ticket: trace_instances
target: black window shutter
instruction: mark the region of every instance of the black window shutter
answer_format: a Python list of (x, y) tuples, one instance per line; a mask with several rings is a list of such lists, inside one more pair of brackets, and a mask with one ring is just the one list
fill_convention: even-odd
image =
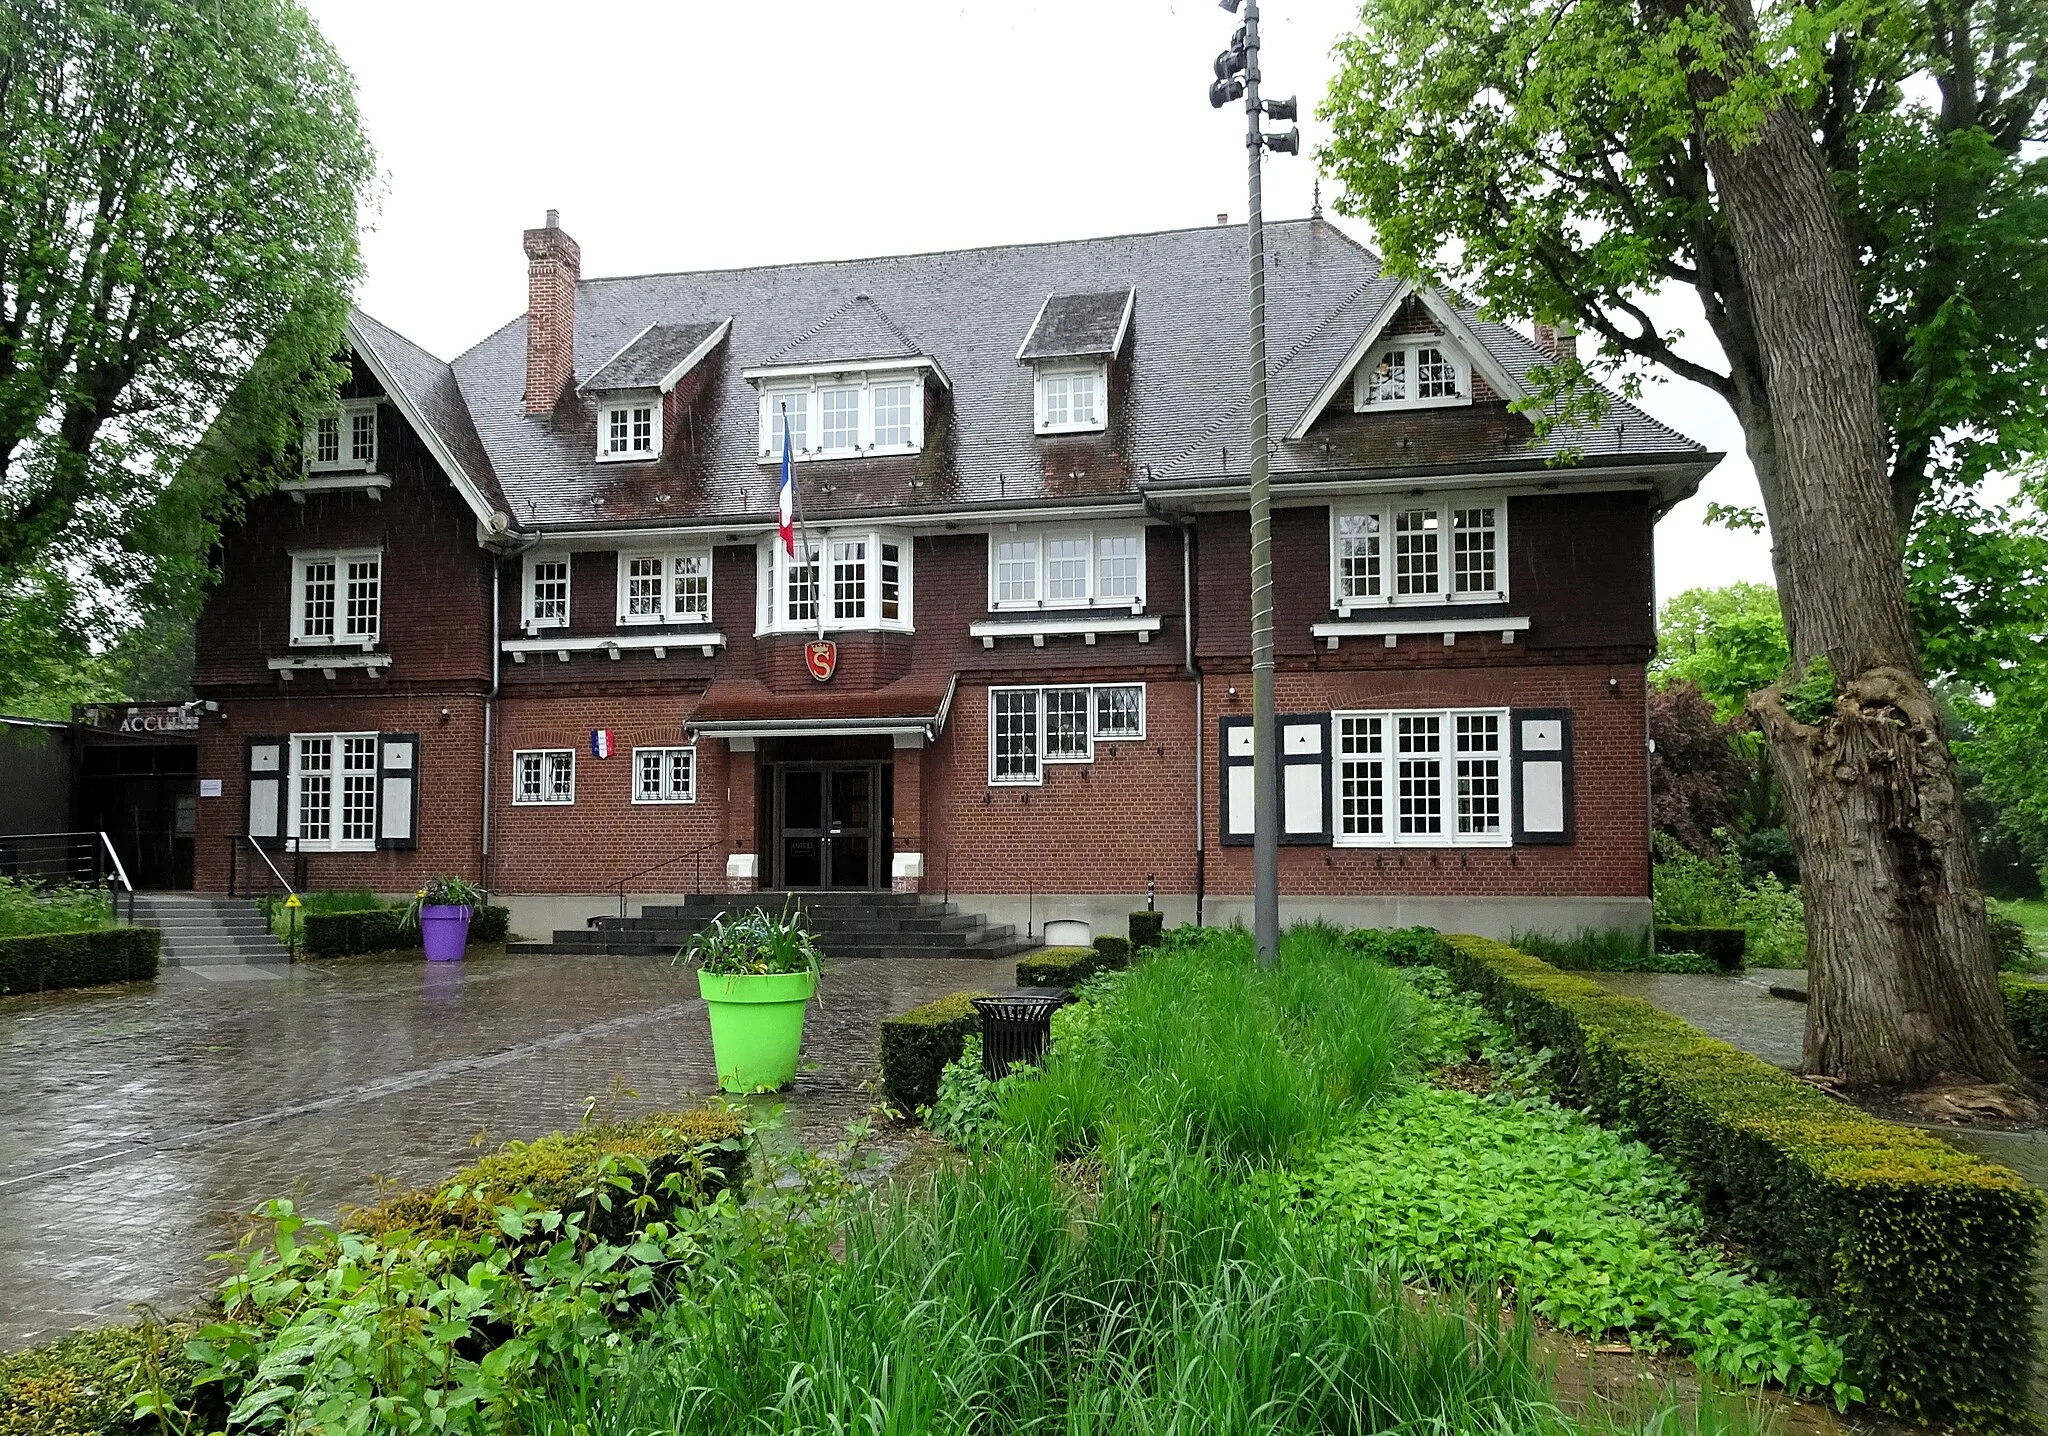
[(378, 849), (415, 850), (418, 842), (418, 803), (420, 744), (419, 734), (410, 732), (389, 732), (378, 735)]
[(1514, 843), (1527, 845), (1570, 844), (1575, 841), (1575, 810), (1572, 715), (1568, 708), (1511, 709), (1514, 810)]
[[(1281, 844), (1324, 845), (1331, 843), (1332, 817), (1330, 798), (1330, 722), (1328, 713), (1275, 716), (1279, 771)], [(1253, 760), (1251, 748), (1252, 719), (1243, 715), (1219, 719), (1219, 828), (1224, 845), (1243, 846), (1253, 843)]]
[(1219, 828), (1223, 845), (1249, 846), (1253, 841), (1251, 718), (1239, 716), (1220, 718), (1219, 723), (1219, 786), (1218, 790)]
[(262, 848), (276, 850), (284, 847), (287, 808), (286, 795), (288, 738), (282, 735), (255, 735), (246, 739), (247, 815), (247, 834)]

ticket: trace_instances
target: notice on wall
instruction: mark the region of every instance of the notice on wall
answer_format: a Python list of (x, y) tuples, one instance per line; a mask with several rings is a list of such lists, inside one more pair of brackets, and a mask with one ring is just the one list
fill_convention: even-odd
[(223, 780), (216, 778), (200, 778), (199, 783), (199, 797), (204, 798), (218, 798), (222, 796), (223, 786)]

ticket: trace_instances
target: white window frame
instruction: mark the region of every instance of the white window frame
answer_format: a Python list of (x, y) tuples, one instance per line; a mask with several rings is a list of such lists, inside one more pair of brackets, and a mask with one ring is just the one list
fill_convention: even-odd
[[(652, 393), (635, 397), (608, 399), (598, 407), (596, 457), (599, 462), (644, 462), (657, 459), (662, 452), (664, 402), (660, 395)], [(648, 445), (644, 448), (634, 447), (633, 414), (639, 410), (647, 410), (649, 427)], [(613, 417), (616, 413), (626, 415), (627, 448), (614, 450), (611, 446), (610, 433)]]
[[(801, 462), (921, 452), (924, 441), (924, 373), (922, 369), (873, 369), (764, 381), (759, 396), (758, 450), (761, 463), (780, 464), (783, 449), (774, 437), (777, 406), (788, 403), (793, 417), (801, 413), (804, 444), (792, 447), (792, 459)], [(858, 391), (856, 438), (852, 447), (824, 448), (822, 392), (843, 389)], [(876, 390), (908, 387), (910, 432), (909, 441), (885, 443), (878, 441), (875, 411)]]
[[(1353, 374), (1353, 412), (1371, 412), (1393, 409), (1469, 406), (1472, 401), (1472, 366), (1465, 352), (1445, 336), (1413, 335), (1378, 345)], [(1454, 368), (1457, 393), (1452, 395), (1423, 398), (1415, 397), (1418, 352), (1434, 348)], [(1369, 398), (1369, 379), (1383, 361), (1393, 353), (1403, 354), (1406, 396), (1400, 399)]]
[[(575, 801), (576, 762), (577, 750), (572, 748), (514, 749), (512, 756), (512, 803), (518, 806), (573, 806)], [(525, 796), (522, 781), (522, 767), (528, 758), (537, 759), (540, 765), (540, 787), (538, 797)], [(555, 796), (549, 778), (550, 767), (558, 765), (549, 760), (566, 761), (569, 782), (566, 796)]]
[[(990, 612), (1055, 612), (1096, 609), (1120, 613), (1143, 613), (1146, 603), (1147, 575), (1147, 527), (1141, 520), (1084, 526), (1062, 525), (1047, 526), (1012, 525), (990, 530), (988, 544), (988, 607)], [(1137, 593), (1130, 598), (1101, 599), (1101, 542), (1108, 537), (1135, 537), (1137, 541)], [(1087, 544), (1087, 594), (1082, 598), (1049, 599), (1053, 542), (1083, 538)], [(1032, 542), (1036, 544), (1034, 594), (1030, 599), (1001, 597), (999, 556), (1004, 543)]]
[[(630, 770), (632, 787), (631, 800), (634, 804), (659, 805), (694, 804), (697, 799), (697, 746), (693, 744), (653, 747), (637, 747), (632, 750), (633, 763)], [(641, 780), (643, 762), (652, 759), (661, 764), (661, 781), (657, 796), (647, 796)], [(673, 763), (676, 756), (688, 754), (688, 781), (679, 792), (673, 785)]]
[[(797, 537), (800, 558), (806, 544), (820, 555), (818, 601), (824, 611), (824, 629), (829, 632), (914, 632), (914, 564), (911, 538), (897, 530), (809, 527)], [(799, 618), (790, 613), (788, 583), (793, 560), (775, 534), (762, 539), (757, 560), (756, 634), (817, 632), (820, 624), (816, 615)], [(865, 568), (861, 617), (841, 619), (835, 616), (834, 556), (838, 545), (856, 542), (866, 543)], [(898, 615), (893, 618), (883, 618), (883, 577), (882, 548), (885, 544), (897, 549)]]
[[(1108, 425), (1108, 364), (1102, 361), (1078, 362), (1045, 362), (1036, 366), (1034, 376), (1034, 432), (1042, 435), (1106, 431)], [(1093, 413), (1088, 419), (1076, 420), (1070, 413), (1065, 419), (1056, 421), (1049, 415), (1048, 382), (1055, 379), (1068, 379), (1083, 375), (1092, 377), (1094, 390)]]
[[(1093, 688), (1088, 685), (1047, 685), (1040, 689), (1039, 709), (1040, 719), (1040, 764), (1080, 764), (1094, 762), (1095, 702)], [(1069, 701), (1078, 694), (1080, 708), (1079, 749), (1055, 754), (1052, 749), (1053, 729), (1051, 708), (1056, 694)]]
[[(1083, 764), (1095, 761), (1095, 747), (1104, 742), (1143, 741), (1145, 734), (1147, 708), (1145, 683), (1069, 683), (992, 685), (989, 690), (989, 725), (987, 749), (988, 786), (1042, 786), (1047, 766)], [(998, 776), (996, 762), (998, 694), (1036, 693), (1035, 726), (1033, 733), (1033, 772), (1028, 776)], [(1087, 745), (1085, 752), (1054, 755), (1050, 752), (1049, 694), (1078, 692), (1084, 695)], [(1099, 694), (1112, 689), (1136, 689), (1138, 696), (1138, 731), (1109, 733), (1100, 726)]]
[[(1331, 713), (1331, 828), (1334, 847), (1511, 847), (1514, 833), (1512, 749), (1509, 708), (1486, 708), (1338, 710)], [(1400, 832), (1399, 723), (1403, 719), (1432, 718), (1438, 720), (1438, 833), (1405, 833)], [(1490, 756), (1498, 800), (1498, 825), (1496, 831), (1460, 832), (1466, 775), (1459, 771), (1462, 762), (1488, 759), (1461, 760), (1457, 749), (1459, 720), (1493, 720), (1495, 744)], [(1347, 832), (1343, 789), (1353, 761), (1379, 770), (1381, 804), (1379, 833)], [(1344, 729), (1346, 720), (1380, 720), (1380, 751), (1376, 759), (1354, 759), (1347, 753)]]
[[(385, 606), (383, 552), (380, 548), (292, 552), (290, 643), (296, 647), (345, 647), (371, 651), (381, 640), (381, 622)], [(377, 565), (375, 623), (368, 631), (349, 632), (349, 565), (373, 560)], [(312, 633), (307, 627), (306, 594), (309, 567), (329, 562), (334, 566), (332, 633)]]
[[(376, 472), (379, 448), (378, 399), (346, 400), (309, 418), (303, 436), (305, 470), (310, 473)], [(318, 425), (323, 418), (337, 421), (337, 457), (331, 461), (318, 458)], [(354, 443), (355, 425), (358, 417), (367, 417), (369, 444), (367, 455), (358, 455)]]
[[(521, 625), (528, 633), (545, 628), (565, 628), (569, 626), (573, 600), (573, 565), (569, 554), (529, 553), (525, 558), (522, 576)], [(536, 569), (542, 564), (559, 564), (563, 570), (563, 589), (562, 612), (558, 617), (542, 618), (537, 615), (537, 587), (539, 579)]]
[[(1507, 497), (1496, 492), (1472, 493), (1447, 492), (1414, 497), (1389, 497), (1332, 504), (1328, 513), (1330, 608), (1345, 616), (1355, 609), (1502, 603), (1509, 600), (1509, 534)], [(1439, 590), (1432, 593), (1398, 594), (1396, 566), (1396, 515), (1415, 510), (1431, 510), (1438, 516), (1434, 541)], [(1458, 591), (1453, 532), (1457, 510), (1493, 509), (1495, 588)], [(1348, 595), (1344, 592), (1342, 520), (1359, 516), (1372, 516), (1379, 520), (1378, 595)]]
[[(686, 626), (707, 625), (712, 622), (714, 569), (712, 549), (707, 548), (623, 549), (616, 554), (616, 623), (620, 626)], [(661, 590), (657, 613), (636, 615), (630, 611), (631, 568), (634, 561), (657, 561), (660, 565)], [(676, 612), (677, 566), (682, 562), (701, 564), (705, 586), (703, 611), (684, 614)]]
[[(296, 851), (327, 853), (376, 851), (381, 822), (380, 804), (381, 776), (378, 764), (379, 732), (351, 732), (295, 733), (288, 736), (288, 765), (286, 835), (296, 843)], [(327, 837), (310, 839), (300, 836), (305, 814), (303, 783), (309, 771), (305, 766), (301, 743), (329, 743), (328, 791), (326, 801)], [(370, 800), (368, 837), (348, 838), (342, 836), (347, 808), (347, 776), (351, 771), (366, 782)], [(344, 765), (349, 741), (368, 745), (368, 766), (349, 770)]]

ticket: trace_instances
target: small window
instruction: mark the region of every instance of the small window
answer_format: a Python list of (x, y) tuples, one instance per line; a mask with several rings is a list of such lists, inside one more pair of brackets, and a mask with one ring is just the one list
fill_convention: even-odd
[(530, 559), (528, 571), (528, 603), (525, 621), (529, 628), (565, 627), (569, 617), (569, 561), (565, 559)]
[(1087, 534), (1072, 537), (1055, 537), (1049, 540), (1046, 565), (1046, 595), (1048, 602), (1059, 604), (1086, 603), (1090, 595), (1090, 540)]
[(652, 459), (659, 455), (660, 437), (658, 421), (659, 405), (657, 400), (649, 399), (602, 407), (599, 414), (599, 459), (611, 461)]
[(810, 395), (808, 391), (772, 392), (763, 398), (769, 414), (769, 443), (767, 452), (778, 461), (784, 450), (785, 431), (789, 441), (788, 446), (794, 455), (808, 453), (808, 414)]
[(1498, 502), (1476, 503), (1425, 502), (1333, 511), (1331, 606), (1344, 613), (1357, 606), (1504, 601), (1507, 596), (1505, 506)]
[(1097, 537), (1097, 581), (1096, 596), (1099, 601), (1119, 603), (1135, 601), (1141, 596), (1143, 533), (1103, 533)]
[(997, 602), (1001, 605), (1030, 605), (1036, 602), (1038, 595), (1038, 540), (1032, 539), (999, 539), (996, 551)]
[(370, 472), (375, 470), (377, 459), (377, 400), (345, 401), (338, 409), (314, 416), (307, 428), (305, 442), (306, 466), (311, 472)]
[(671, 555), (672, 579), (670, 617), (678, 621), (691, 622), (709, 622), (711, 615), (711, 556), (707, 553)]
[(1375, 408), (1442, 406), (1470, 403), (1471, 396), (1470, 366), (1459, 351), (1440, 340), (1425, 339), (1386, 346), (1357, 369), (1353, 386), (1354, 410), (1362, 411)]
[(694, 803), (695, 747), (686, 747), (634, 749), (635, 784), (633, 802), (638, 804), (659, 803)]
[(917, 443), (912, 403), (917, 392), (916, 386), (906, 383), (876, 385), (872, 390), (874, 410), (874, 443), (877, 448), (892, 449), (911, 448)]
[(1133, 740), (1145, 737), (1145, 689), (1143, 684), (1097, 686), (1094, 690), (1094, 736), (1097, 741)]
[(1498, 712), (1455, 715), (1457, 831), (1462, 836), (1498, 836), (1503, 832), (1502, 719)]
[(844, 622), (857, 622), (865, 620), (867, 614), (868, 588), (868, 539), (861, 538), (849, 540), (835, 540), (832, 545), (833, 619)]
[(1337, 715), (1337, 834), (1340, 841), (1345, 838), (1368, 839), (1385, 837), (1385, 790), (1384, 715)]
[(514, 752), (514, 803), (524, 805), (571, 805), (574, 800), (575, 749), (523, 750)]
[(786, 615), (789, 625), (801, 625), (816, 622), (819, 612), (819, 552), (816, 546), (799, 542), (797, 554), (786, 563)]
[(1041, 433), (1101, 431), (1107, 427), (1105, 406), (1106, 368), (1099, 364), (1085, 367), (1041, 367), (1036, 374), (1036, 431)]
[(1341, 599), (1372, 600), (1381, 597), (1381, 520), (1377, 513), (1341, 515), (1338, 519), (1338, 586)]
[(627, 621), (657, 621), (664, 613), (663, 591), (665, 586), (666, 562), (660, 555), (627, 558), (627, 604), (625, 616)]
[(1452, 509), (1453, 577), (1455, 591), (1461, 594), (1484, 593), (1490, 596), (1498, 587), (1496, 579), (1496, 509), (1491, 506)]
[(342, 645), (366, 648), (374, 647), (381, 635), (381, 554), (374, 551), (294, 555), (293, 629), (291, 642), (300, 645)]
[(372, 733), (342, 734), (296, 734), (291, 738), (291, 831), (302, 851), (370, 851), (376, 847), (378, 812), (377, 734)]
[(682, 552), (621, 553), (618, 622), (622, 624), (696, 623), (711, 621), (711, 556), (708, 549)]
[(1090, 529), (998, 531), (991, 534), (990, 606), (991, 610), (1071, 608), (1102, 606), (1135, 609), (1143, 607), (1145, 580), (1143, 527), (1132, 524)]
[(880, 544), (880, 617), (885, 622), (898, 622), (901, 618), (901, 544), (885, 541)]
[(1396, 781), (1398, 833), (1404, 836), (1433, 836), (1443, 832), (1442, 714), (1404, 714), (1396, 716)]
[(1394, 516), (1394, 573), (1396, 594), (1403, 596), (1435, 595), (1440, 591), (1438, 554), (1441, 523), (1440, 511), (1432, 508), (1399, 509)]
[(823, 389), (819, 394), (821, 419), (820, 451), (827, 454), (851, 452), (858, 449), (860, 440), (860, 392), (859, 388), (843, 387)]
[(1087, 688), (1049, 688), (1043, 691), (1045, 718), (1045, 739), (1043, 752), (1044, 762), (1091, 762), (1093, 758), (1093, 727), (1091, 690)]
[(1041, 759), (1040, 694), (1038, 689), (991, 689), (991, 740), (990, 783), (998, 785), (1012, 784), (1035, 785), (1042, 781)]

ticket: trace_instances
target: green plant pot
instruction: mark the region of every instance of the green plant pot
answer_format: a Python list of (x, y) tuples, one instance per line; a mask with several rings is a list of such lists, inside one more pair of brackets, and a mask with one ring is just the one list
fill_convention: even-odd
[(721, 1088), (728, 1093), (741, 1094), (785, 1088), (793, 1081), (800, 1049), (806, 1005), (817, 989), (815, 973), (723, 975), (698, 970), (700, 992), (708, 1006), (715, 1063)]

